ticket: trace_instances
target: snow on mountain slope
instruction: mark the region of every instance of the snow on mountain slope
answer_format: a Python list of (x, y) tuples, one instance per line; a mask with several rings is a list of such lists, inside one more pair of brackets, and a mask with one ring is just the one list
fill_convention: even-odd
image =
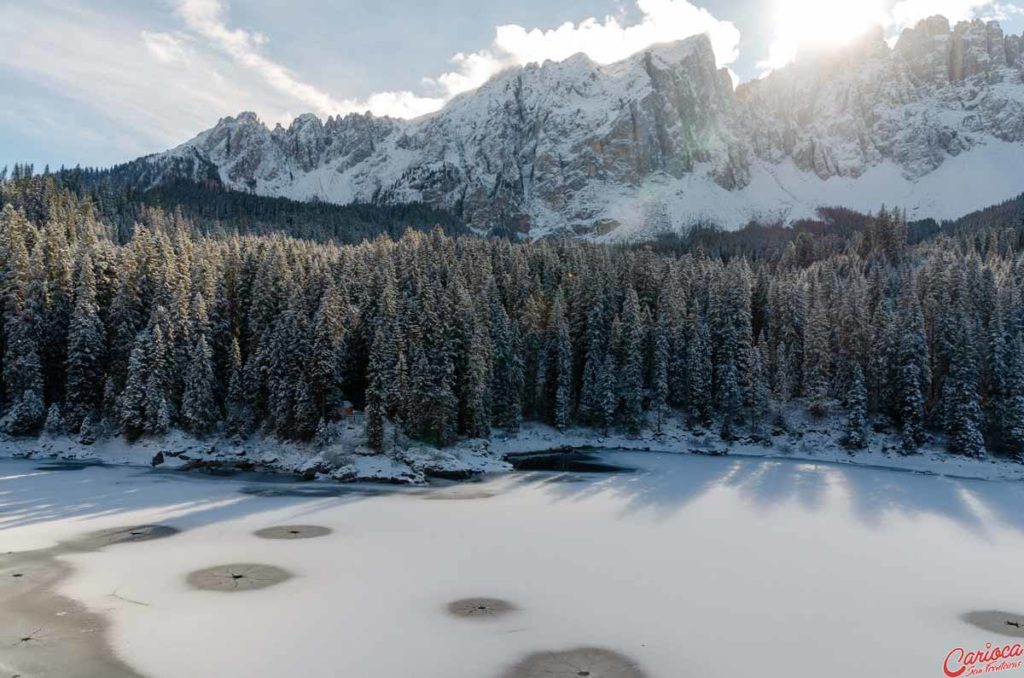
[(600, 66), (583, 55), (506, 71), (477, 90), (458, 97), (438, 113), (408, 122), (357, 114), (322, 121), (309, 113), (271, 131), (252, 112), (224, 119), (183, 146), (130, 164), (135, 181), (148, 185), (176, 177), (218, 180), (232, 188), (302, 200), (407, 202), (420, 200), (454, 211), (480, 229), (502, 225), (534, 237), (560, 231), (609, 240), (637, 239), (705, 220), (735, 228), (753, 219), (792, 219), (812, 216), (818, 206), (840, 205), (868, 212), (885, 203), (906, 208), (912, 217), (952, 218), (1018, 195), (1024, 190), (1024, 69), (1021, 36), (1004, 36), (997, 23), (963, 22), (953, 27), (939, 16), (908, 29), (891, 49), (878, 31), (838, 51), (805, 55), (791, 66), (734, 91), (728, 73), (718, 68), (707, 36), (652, 47), (616, 64)]

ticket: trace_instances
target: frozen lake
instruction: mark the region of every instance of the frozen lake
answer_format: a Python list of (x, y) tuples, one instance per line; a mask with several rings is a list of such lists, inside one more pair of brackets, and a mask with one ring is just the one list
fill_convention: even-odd
[[(220, 479), (110, 467), (44, 471), (34, 462), (0, 461), (0, 553), (38, 549), (99, 529), (157, 522), (182, 530), (171, 537), (61, 556), (74, 570), (58, 589), (110, 621), (109, 641), (120, 658), (145, 677), (198, 676), (396, 678), (501, 678), (518, 660), (532, 652), (587, 647), (605, 648), (629, 657), (651, 678), (766, 676), (943, 676), (943, 661), (953, 648), (979, 649), (1016, 641), (962, 622), (958, 616), (974, 610), (1024, 611), (1024, 484), (962, 480), (840, 465), (622, 452), (601, 454), (602, 461), (638, 469), (634, 473), (596, 474), (521, 472), (474, 484), (416, 490)], [(265, 588), (227, 593), (194, 589), (185, 578), (194, 571), (230, 563), (266, 564), (293, 575)], [(516, 608), (505, 615), (463, 618), (449, 614), (447, 603), (472, 596), (502, 599)], [(332, 530), (308, 539), (261, 539), (252, 532), (279, 525), (314, 525)], [(0, 638), (0, 669), (18, 652)], [(47, 639), (52, 652), (60, 652), (60, 636)], [(0, 630), (13, 638), (36, 629)]]

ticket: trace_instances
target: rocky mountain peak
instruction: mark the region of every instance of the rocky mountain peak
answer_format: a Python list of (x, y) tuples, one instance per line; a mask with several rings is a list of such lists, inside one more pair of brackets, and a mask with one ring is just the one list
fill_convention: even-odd
[[(270, 132), (251, 111), (226, 119), (176, 150), (137, 161), (148, 166), (137, 174), (153, 182), (180, 175), (208, 176), (212, 167), (226, 186), (303, 200), (407, 202), (422, 201), (457, 212), (469, 223), (482, 229), (500, 226), (533, 236), (566, 231), (592, 237), (633, 238), (706, 219), (735, 227), (752, 218), (790, 219), (812, 215), (817, 206), (831, 204), (872, 211), (884, 203), (906, 207), (912, 216), (953, 217), (1016, 195), (1024, 168), (1024, 68), (1020, 36), (1005, 36), (998, 24), (975, 21), (952, 25), (943, 17), (932, 17), (905, 31), (891, 49), (877, 30), (838, 50), (802, 54), (795, 63), (735, 90), (727, 70), (718, 68), (710, 39), (704, 35), (650, 47), (621, 61), (604, 66), (583, 55), (506, 70), (475, 91), (458, 96), (438, 113), (409, 121), (354, 114), (320, 119), (310, 113)], [(968, 197), (948, 188), (953, 176), (978, 178)]]

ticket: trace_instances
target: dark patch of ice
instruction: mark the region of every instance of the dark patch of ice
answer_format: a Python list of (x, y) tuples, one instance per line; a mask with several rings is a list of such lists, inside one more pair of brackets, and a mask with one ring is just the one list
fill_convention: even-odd
[(447, 604), (446, 609), (451, 615), (462, 618), (479, 619), (494, 619), (517, 610), (516, 606), (509, 602), (501, 599), (479, 597), (481, 598), (469, 598), (457, 600)]
[(313, 525), (286, 525), (264, 528), (254, 532), (255, 536), (266, 539), (292, 540), (313, 538), (323, 536), (330, 534), (332, 530), (326, 527)]
[(585, 647), (561, 651), (539, 652), (529, 655), (504, 674), (504, 678), (645, 678), (645, 675), (634, 662), (625, 656), (607, 649)]
[(141, 542), (164, 538), (178, 534), (180, 530), (170, 525), (147, 525), (129, 526), (102, 530), (88, 534), (71, 542), (74, 546), (84, 548), (99, 548), (116, 544)]
[(595, 455), (582, 452), (560, 452), (556, 453), (524, 454), (509, 455), (507, 459), (517, 471), (544, 471), (586, 473), (629, 473), (635, 471), (635, 468), (620, 466), (602, 461)]
[(56, 461), (44, 463), (35, 467), (35, 470), (44, 471), (76, 471), (91, 467), (105, 466), (104, 462), (94, 461), (72, 461)]
[(961, 620), (969, 624), (990, 632), (1013, 637), (1024, 637), (1024, 615), (1002, 611), (987, 610), (989, 611), (974, 611), (961, 615)]
[(359, 489), (337, 485), (319, 485), (285, 486), (269, 484), (265, 486), (254, 485), (241, 487), (238, 492), (248, 495), (262, 497), (320, 498), (347, 496), (370, 496), (382, 494), (384, 490)]
[(192, 587), (201, 590), (224, 592), (237, 592), (262, 589), (278, 584), (291, 578), (291, 573), (272, 565), (243, 563), (216, 566), (195, 571), (187, 575), (186, 581)]

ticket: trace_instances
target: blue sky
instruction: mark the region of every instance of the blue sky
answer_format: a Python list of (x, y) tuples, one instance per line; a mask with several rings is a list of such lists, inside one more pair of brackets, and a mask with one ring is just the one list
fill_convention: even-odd
[(110, 165), (181, 143), (222, 117), (251, 109), (272, 124), (309, 111), (322, 115), (366, 110), (408, 118), (437, 108), (454, 95), (473, 88), (502, 68), (583, 51), (600, 62), (611, 62), (649, 44), (709, 31), (721, 65), (730, 68), (740, 80), (749, 80), (785, 63), (806, 41), (842, 42), (864, 22), (884, 24), (890, 36), (927, 14), (942, 13), (954, 18), (999, 16), (1007, 33), (1024, 31), (1022, 5), (983, 0), (519, 0), (512, 2), (468, 0), (244, 0), (31, 0), (0, 0), (0, 166), (24, 160), (41, 165)]

